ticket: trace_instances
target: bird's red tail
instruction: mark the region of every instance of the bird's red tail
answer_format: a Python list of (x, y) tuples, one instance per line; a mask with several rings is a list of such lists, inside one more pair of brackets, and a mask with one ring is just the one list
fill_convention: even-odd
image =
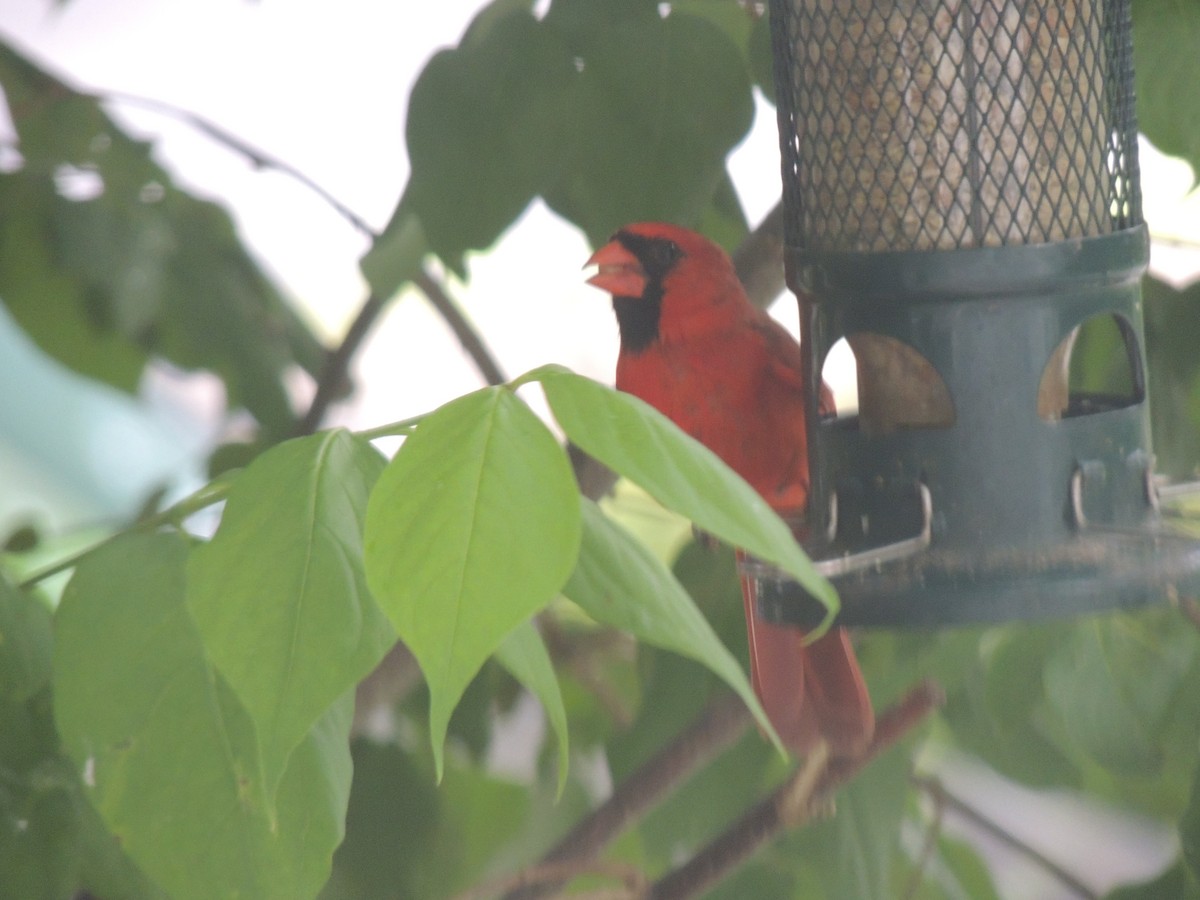
[(742, 586), (750, 654), (752, 684), (772, 724), (787, 747), (799, 755), (812, 750), (820, 737), (826, 739), (834, 755), (851, 756), (864, 751), (873, 736), (875, 720), (873, 708), (847, 632), (837, 627), (810, 645), (804, 643), (804, 633), (798, 628), (766, 622), (757, 615), (756, 581), (743, 574)]

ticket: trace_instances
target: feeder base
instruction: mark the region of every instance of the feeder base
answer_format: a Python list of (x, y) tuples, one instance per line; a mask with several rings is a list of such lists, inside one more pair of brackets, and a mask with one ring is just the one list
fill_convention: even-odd
[[(1200, 539), (1156, 525), (1142, 529), (1092, 530), (1049, 547), (1010, 549), (971, 554), (931, 550), (832, 580), (842, 602), (836, 623), (850, 627), (926, 627), (1072, 616), (1109, 608), (1128, 608), (1200, 594)], [(759, 574), (759, 609), (766, 620), (812, 628), (823, 619), (825, 608), (795, 582)]]

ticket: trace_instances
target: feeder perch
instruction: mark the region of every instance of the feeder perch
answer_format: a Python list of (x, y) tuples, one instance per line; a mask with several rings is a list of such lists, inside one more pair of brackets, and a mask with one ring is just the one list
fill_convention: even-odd
[[(788, 284), (800, 301), (808, 384), (812, 482), (807, 527), (810, 553), (840, 592), (842, 625), (923, 626), (1066, 615), (1142, 604), (1200, 590), (1200, 542), (1169, 530), (1162, 512), (1150, 441), (1140, 284), (1148, 259), (1148, 237), (1141, 217), (1128, 0), (771, 0), (771, 20), (782, 159)], [(1098, 317), (1114, 328), (1128, 363), (1130, 389), (1117, 396), (1074, 391), (1067, 372), (1078, 328)], [(827, 352), (843, 336), (856, 354), (859, 414), (838, 420), (818, 419), (816, 389)], [(824, 612), (811, 597), (772, 568), (750, 561), (759, 583), (760, 612), (771, 620), (811, 626)]]

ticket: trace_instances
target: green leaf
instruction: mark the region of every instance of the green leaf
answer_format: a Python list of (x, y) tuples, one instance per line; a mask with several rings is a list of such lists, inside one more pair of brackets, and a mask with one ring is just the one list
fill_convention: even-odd
[(619, 526), (608, 520), (593, 502), (583, 502), (583, 538), (576, 567), (562, 592), (598, 621), (627, 631), (644, 641), (694, 659), (712, 670), (741, 696), (764, 730), (775, 738), (774, 732), (737, 660), (722, 643), (680, 583), (663, 564)]
[(413, 215), (397, 210), (398, 214), (375, 241), (360, 262), (360, 268), (374, 295), (383, 298), (391, 297), (419, 271), (422, 260), (429, 248), (419, 220)]
[(18, 590), (0, 573), (0, 696), (15, 702), (25, 701), (48, 684), (51, 674), (51, 616), (45, 605), (37, 598)]
[(1138, 104), (1137, 115), (1139, 129), (1164, 153), (1185, 158), (1191, 165), (1194, 173), (1200, 176), (1200, 106), (1195, 99), (1195, 85), (1200, 82), (1200, 55), (1195, 51), (1200, 45), (1200, 5), (1176, 0), (1133, 0), (1133, 21), (1135, 87)]
[(448, 403), (424, 419), (382, 474), (369, 500), (365, 531), (365, 560), (370, 588), (421, 666), (431, 692), (430, 727), (439, 774), (442, 766), (442, 744), (449, 716), (467, 684), (510, 632), (551, 600), (568, 577), (579, 547), (579, 495), (565, 454), (552, 435), (522, 401), (506, 388), (486, 388)]
[(710, 451), (653, 408), (637, 398), (608, 388), (553, 364), (528, 373), (520, 380), (540, 382), (557, 421), (573, 442), (612, 469), (643, 487), (664, 505), (685, 516), (702, 529), (785, 570), (833, 613), (839, 604), (830, 582), (819, 575), (782, 520), (773, 512), (760, 495)]
[(373, 669), (395, 642), (395, 633), (370, 594), (363, 569), (362, 528), (369, 494), (385, 464), (373, 446), (342, 429), (284, 442), (258, 457), (234, 480), (220, 526), (212, 541), (195, 549), (188, 564), (187, 602), (210, 658), (254, 722), (267, 787), (271, 797), (287, 766), (289, 756), (327, 709)]
[(1179, 833), (1182, 856), (1193, 879), (1200, 881), (1200, 768), (1197, 768), (1193, 781), (1189, 802), (1179, 822)]
[(569, 758), (567, 716), (558, 682), (551, 659), (540, 634), (532, 623), (528, 621), (515, 628), (497, 649), (496, 658), (517, 680), (539, 699), (555, 734), (558, 747), (558, 790), (560, 795), (566, 782)]
[(341, 838), (351, 775), (347, 741), (353, 699), (349, 694), (332, 708), (295, 751), (277, 794), (277, 817), (270, 814), (251, 721), (210, 663), (185, 605), (186, 541), (173, 534), (124, 537), (89, 556), (77, 568), (56, 615), (55, 717), (65, 748), (82, 774), (91, 802), (138, 866), (178, 900), (244, 897), (293, 899), (314, 896), (328, 876), (332, 852)]
[(968, 843), (950, 838), (943, 834), (937, 839), (937, 864), (929, 876), (946, 886), (946, 896), (963, 900), (1000, 900), (988, 868), (975, 847)]
[(1200, 900), (1200, 880), (1179, 860), (1157, 877), (1139, 884), (1119, 887), (1104, 895), (1104, 900), (1168, 900)]
[(1143, 282), (1148, 383), (1148, 391), (1153, 403), (1152, 439), (1158, 471), (1178, 479), (1195, 478), (1198, 448), (1200, 444), (1200, 356), (1195, 351), (1194, 335), (1200, 332), (1200, 283), (1194, 283), (1181, 291), (1149, 276)]
[(354, 777), (346, 823), (346, 837), (335, 853), (333, 875), (321, 894), (322, 900), (375, 900), (386, 897), (409, 898), (425, 897), (429, 894), (416, 888), (423, 875), (427, 882), (436, 878), (427, 861), (433, 858), (434, 840), (440, 817), (440, 794), (428, 773), (394, 742), (382, 744), (360, 738), (352, 743)]
[(527, 9), (505, 13), (472, 32), (457, 49), (440, 52), (427, 64), (410, 93), (406, 134), (412, 173), (400, 208), (414, 211), (433, 249), (449, 264), (461, 258), (463, 251), (488, 247), (555, 175), (563, 154), (553, 150), (565, 144), (572, 85), (576, 75), (570, 54), (556, 33), (540, 24)]
[(1151, 630), (1143, 620), (1130, 616), (1117, 616), (1082, 623), (1050, 659), (1044, 672), (1047, 696), (1071, 739), (1095, 760), (1118, 775), (1155, 775), (1163, 762), (1162, 733), (1183, 680), (1195, 658), (1200, 642), (1187, 629)]
[(0, 217), (0, 299), (17, 324), (42, 350), (77, 372), (132, 393), (136, 388), (148, 354), (128, 338), (103, 325), (97, 318), (82, 286), (56, 265), (44, 233), (56, 200), (48, 184), (34, 184), (32, 178), (21, 172), (14, 174), (0, 174), (0, 207), (23, 209), (24, 215)]
[(635, 220), (663, 220), (695, 225), (711, 201), (723, 175), (725, 157), (747, 131), (753, 119), (753, 103), (745, 55), (737, 44), (715, 24), (675, 8), (666, 18), (651, 15), (607, 21), (599, 12), (592, 27), (572, 29), (572, 49), (582, 65), (572, 92), (565, 165), (560, 181), (543, 194), (551, 207), (581, 227), (596, 246), (618, 227)]

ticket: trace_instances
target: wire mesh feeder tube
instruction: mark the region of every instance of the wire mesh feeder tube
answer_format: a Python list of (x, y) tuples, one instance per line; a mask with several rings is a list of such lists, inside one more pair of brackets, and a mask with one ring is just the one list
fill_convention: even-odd
[[(817, 422), (815, 393), (810, 400), (812, 475), (809, 524), (813, 552), (836, 577), (844, 624), (902, 626), (1060, 615), (1157, 600), (1174, 590), (1200, 590), (1200, 544), (1165, 529), (1155, 507), (1139, 285), (1149, 254), (1138, 194), (1128, 3), (1115, 0), (968, 0), (936, 3), (929, 0), (774, 0), (771, 10), (783, 171), (789, 285), (801, 300), (810, 383), (818, 385), (821, 363), (834, 341), (846, 336), (858, 362), (860, 411), (853, 419)], [(1080, 324), (1099, 316), (1116, 323), (1126, 352), (1132, 388), (1122, 397), (1073, 393), (1067, 376), (1072, 340)], [(822, 612), (795, 584), (758, 568), (760, 607), (767, 618), (810, 625)]]

